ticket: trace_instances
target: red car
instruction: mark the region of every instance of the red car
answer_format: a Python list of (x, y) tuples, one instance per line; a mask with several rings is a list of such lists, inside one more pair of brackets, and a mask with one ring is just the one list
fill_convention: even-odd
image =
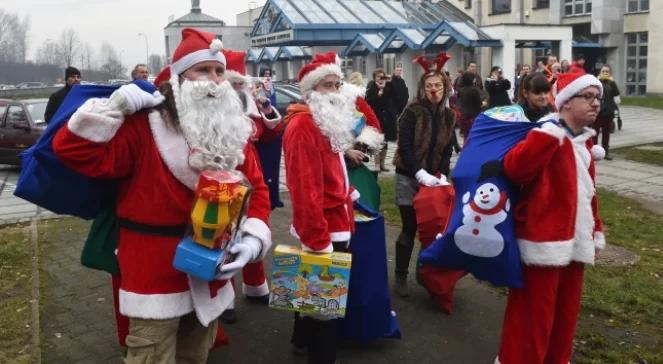
[(46, 99), (20, 100), (14, 100), (0, 99), (0, 164), (6, 164), (20, 166), (20, 153), (34, 144), (42, 134), (46, 126), (44, 119), (44, 114), (48, 100)]

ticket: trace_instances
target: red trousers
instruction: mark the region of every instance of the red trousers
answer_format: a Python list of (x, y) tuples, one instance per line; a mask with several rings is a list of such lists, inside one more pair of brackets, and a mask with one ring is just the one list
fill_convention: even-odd
[(523, 266), (524, 288), (510, 289), (507, 304), (502, 331), (498, 362), (502, 364), (567, 364), (571, 358), (577, 320), (579, 313), (583, 279), (584, 265), (575, 261), (566, 266), (560, 267), (547, 267)]

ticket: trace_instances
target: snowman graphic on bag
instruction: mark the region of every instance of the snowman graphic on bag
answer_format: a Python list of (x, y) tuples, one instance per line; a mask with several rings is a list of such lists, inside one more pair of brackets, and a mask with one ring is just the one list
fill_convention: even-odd
[(476, 190), (472, 199), (470, 199), (470, 191), (465, 192), (462, 198), (463, 207), (462, 211), (463, 215), (462, 224), (456, 231), (454, 235), (454, 240), (458, 248), (463, 252), (469, 255), (485, 258), (490, 258), (498, 256), (504, 248), (504, 238), (496, 228), (497, 225), (505, 221), (510, 207), (510, 201), (505, 191), (501, 191), (494, 183), (483, 183)]

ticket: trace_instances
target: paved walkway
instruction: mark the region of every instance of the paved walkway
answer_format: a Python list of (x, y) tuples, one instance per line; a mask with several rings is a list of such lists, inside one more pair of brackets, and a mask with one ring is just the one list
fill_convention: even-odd
[[(64, 219), (42, 222), (39, 233), (42, 292), (41, 297), (41, 328), (42, 358), (49, 363), (121, 363), (121, 351), (116, 343), (109, 275), (84, 268), (79, 264), (79, 255), (89, 223), (78, 219)], [(413, 282), (413, 295), (407, 299), (393, 298), (393, 307), (398, 313), (404, 340), (382, 340), (366, 347), (350, 346), (343, 347), (338, 355), (344, 363), (403, 363), (408, 362), (491, 363), (497, 348), (504, 302), (504, 297), (485, 285), (470, 278), (464, 278), (459, 284), (456, 296), (456, 310), (452, 316), (443, 315), (427, 297), (426, 293)], [(291, 314), (272, 310), (238, 299), (239, 324), (227, 327), (233, 345), (218, 350), (211, 355), (210, 363), (304, 363), (303, 359), (292, 356), (288, 343), (291, 326)], [(663, 198), (663, 168), (623, 160), (601, 161), (598, 166), (599, 185), (631, 197), (661, 203)], [(623, 107), (624, 129), (612, 135), (614, 147), (663, 141), (663, 113), (651, 109), (632, 107)], [(12, 193), (17, 179), (17, 170), (0, 166), (0, 225), (34, 219), (52, 218), (57, 216), (14, 197)], [(287, 233), (289, 224), (290, 211), (285, 197), (286, 207), (273, 215), (272, 222), (275, 243), (293, 243)], [(396, 227), (387, 226), (389, 272), (393, 271), (393, 242), (398, 231)], [(395, 148), (391, 145), (390, 156)]]

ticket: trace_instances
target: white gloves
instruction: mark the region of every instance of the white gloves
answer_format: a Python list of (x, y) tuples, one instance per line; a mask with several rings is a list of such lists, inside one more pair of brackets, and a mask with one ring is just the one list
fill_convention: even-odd
[(232, 262), (220, 266), (216, 279), (221, 280), (226, 280), (231, 278), (236, 274), (248, 263), (255, 260), (260, 256), (262, 245), (259, 239), (251, 235), (245, 235), (240, 242), (233, 244), (227, 252), (236, 256)]
[(156, 106), (163, 102), (166, 99), (156, 90), (152, 93), (146, 92), (134, 83), (121, 86), (118, 90), (114, 91), (109, 100), (110, 106), (122, 111), (125, 114), (132, 114), (142, 109)]
[(443, 175), (439, 178), (434, 176), (430, 174), (422, 168), (416, 172), (415, 177), (419, 183), (425, 186), (431, 187), (447, 185), (449, 184), (445, 176)]

